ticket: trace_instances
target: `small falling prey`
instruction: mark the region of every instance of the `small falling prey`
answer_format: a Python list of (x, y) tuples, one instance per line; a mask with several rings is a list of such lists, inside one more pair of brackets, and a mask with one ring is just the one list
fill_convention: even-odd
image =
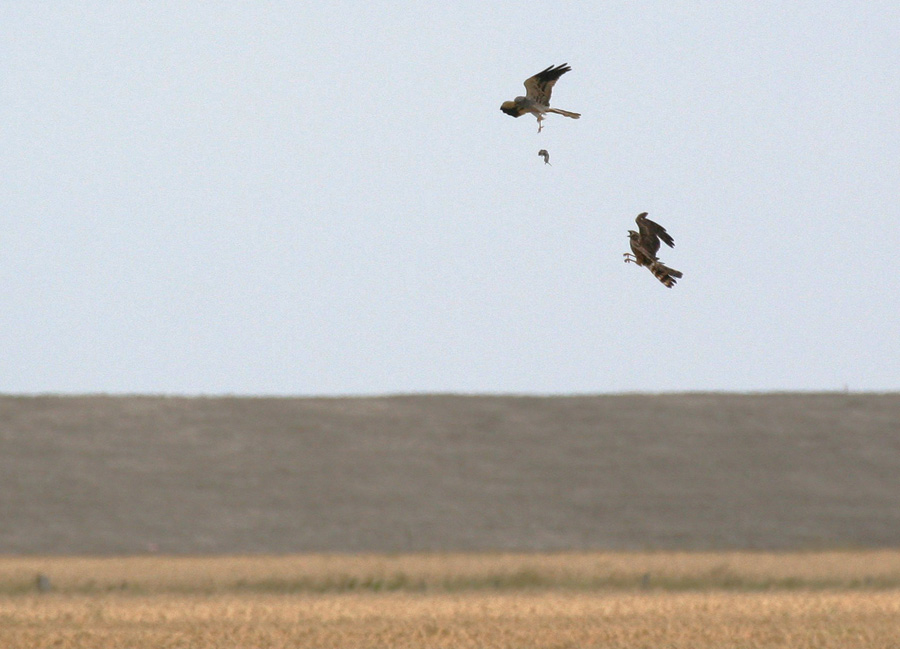
[(544, 159), (545, 164), (549, 165), (549, 154), (547, 150), (543, 149), (539, 150), (538, 155)]

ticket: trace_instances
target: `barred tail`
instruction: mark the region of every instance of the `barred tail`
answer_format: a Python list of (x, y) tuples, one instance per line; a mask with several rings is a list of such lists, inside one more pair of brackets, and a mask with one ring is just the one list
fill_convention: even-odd
[(580, 118), (581, 114), (553, 108), (547, 108), (547, 112), (555, 113), (558, 114), (575, 119)]
[(670, 288), (676, 284), (676, 278), (680, 278), (684, 275), (679, 271), (670, 268), (658, 261), (656, 261), (651, 264), (649, 268), (653, 275), (667, 287)]

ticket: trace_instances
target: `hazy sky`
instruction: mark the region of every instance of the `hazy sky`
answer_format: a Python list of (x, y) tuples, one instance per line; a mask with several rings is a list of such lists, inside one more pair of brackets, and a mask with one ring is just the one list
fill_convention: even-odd
[[(900, 7), (897, 2), (420, 2), (401, 10), (396, 2), (99, 2), (39, 3), (11, 0), (0, 5), (0, 123), (4, 189), (0, 194), (0, 392), (351, 394), (445, 391), (539, 393), (711, 390), (895, 390), (900, 388)], [(685, 277), (669, 291), (645, 269), (623, 263), (628, 230), (641, 210), (667, 227), (677, 244), (659, 255)], [(578, 122), (552, 114), (539, 135), (533, 116), (512, 119), (498, 110), (501, 102), (523, 93), (523, 79), (554, 63), (573, 66), (555, 87), (552, 105), (584, 114)], [(552, 167), (537, 156), (547, 148)]]

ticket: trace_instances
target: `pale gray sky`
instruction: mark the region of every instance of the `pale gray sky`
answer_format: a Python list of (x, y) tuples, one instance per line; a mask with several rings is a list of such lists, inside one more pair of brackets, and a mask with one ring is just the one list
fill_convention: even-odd
[[(422, 2), (407, 10), (392, 2), (257, 3), (119, 2), (36, 3), (12, 0), (0, 7), (0, 132), (5, 190), (0, 194), (0, 328), (0, 392), (351, 394), (446, 391), (539, 393), (716, 390), (900, 390), (900, 209), (900, 6), (895, 2)], [(685, 275), (673, 290), (665, 289), (647, 270), (623, 264), (627, 231), (641, 210), (667, 227), (677, 244), (660, 257)], [(584, 114), (578, 122), (551, 114), (539, 135), (531, 115), (514, 120), (499, 111), (500, 102), (522, 94), (524, 78), (563, 61), (573, 66), (554, 88), (553, 105)], [(547, 148), (552, 167), (536, 154)]]

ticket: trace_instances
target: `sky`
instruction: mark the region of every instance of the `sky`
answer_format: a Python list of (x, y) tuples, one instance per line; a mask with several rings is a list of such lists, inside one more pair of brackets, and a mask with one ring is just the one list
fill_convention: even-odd
[[(0, 144), (4, 189), (0, 194), (0, 393), (355, 395), (433, 392), (543, 394), (694, 391), (900, 390), (900, 207), (900, 6), (895, 2), (460, 2), (242, 2), (106, 2), (38, 3), (13, 0), (0, 6)], [(672, 290), (623, 258), (636, 214), (644, 211), (668, 229), (677, 246), (660, 250), (661, 260), (685, 274)], [(512, 119), (498, 108), (524, 91), (522, 81), (551, 64), (573, 67), (553, 88), (552, 106), (582, 113), (578, 121), (550, 114), (540, 135), (532, 115)], [(549, 167), (536, 153), (548, 149)]]

